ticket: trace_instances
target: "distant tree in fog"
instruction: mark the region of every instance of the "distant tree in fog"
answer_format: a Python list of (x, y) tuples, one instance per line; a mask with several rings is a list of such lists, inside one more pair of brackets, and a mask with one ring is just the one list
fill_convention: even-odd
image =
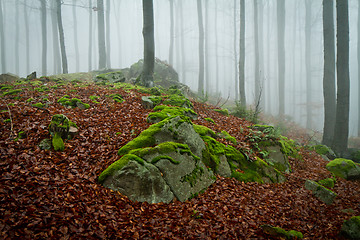
[(57, 74), (61, 73), (61, 61), (59, 43), (59, 35), (57, 19), (57, 5), (56, 1), (51, 1), (51, 14), (52, 32), (53, 47), (52, 45), (53, 52), (53, 61), (54, 65), (53, 67), (54, 69), (54, 73)]
[(64, 32), (62, 22), (61, 4), (61, 0), (56, 0), (57, 4), (57, 19), (59, 32), (60, 44), (61, 53), (62, 65), (63, 73), (66, 74), (68, 73), (68, 66), (66, 53), (65, 44)]
[(239, 69), (239, 87), (240, 103), (242, 107), (246, 107), (246, 102), (245, 81), (245, 0), (241, 0), (240, 3), (240, 37), (239, 42), (240, 48)]
[[(30, 33), (29, 26), (28, 13), (27, 6), (24, 2), (23, 6), (24, 14), (25, 36), (25, 42), (26, 60), (26, 72), (27, 74), (30, 73), (30, 36), (29, 31)], [(57, 24), (55, 29), (56, 30), (57, 28)], [(0, 34), (2, 37), (3, 35), (4, 34)], [(1, 8), (0, 6), (0, 10), (1, 12)], [(1, 0), (0, 1), (1, 3)], [(56, 14), (56, 11), (55, 12)]]
[(254, 73), (255, 79), (255, 104), (257, 104), (260, 100), (260, 71), (259, 60), (260, 62), (259, 55), (259, 32), (258, 13), (258, 0), (254, 0), (253, 2), (254, 12), (254, 35), (255, 55), (255, 75)]
[(169, 63), (172, 67), (173, 65), (173, 61), (174, 43), (174, 7), (173, 0), (169, 0), (170, 6), (170, 38), (169, 55)]
[(79, 57), (78, 37), (77, 34), (78, 32), (77, 27), (77, 23), (76, 6), (76, 0), (73, 0), (72, 13), (73, 17), (73, 21), (74, 29), (73, 27), (74, 33), (73, 32), (74, 36), (75, 56), (75, 62), (76, 60), (75, 66), (76, 64), (75, 71), (78, 72), (79, 72), (79, 66), (80, 62)]
[(111, 53), (110, 34), (111, 30), (110, 23), (110, 10), (111, 6), (110, 4), (110, 0), (107, 0), (106, 3), (106, 38), (106, 54), (107, 60), (106, 62), (107, 68), (111, 68)]
[(323, 136), (322, 143), (326, 145), (331, 146), (333, 140), (335, 123), (336, 108), (335, 71), (335, 51), (334, 18), (333, 14), (334, 10), (334, 0), (323, 0), (323, 27), (324, 49), (324, 65), (323, 84), (324, 106), (324, 123)]
[(199, 42), (199, 69), (198, 88), (198, 94), (200, 95), (204, 95), (204, 28), (203, 24), (202, 7), (201, 0), (197, 0), (197, 4), (198, 22)]
[(103, 0), (97, 0), (98, 23), (98, 36), (99, 56), (99, 69), (103, 69), (106, 68), (107, 65), (106, 60), (106, 55), (105, 36), (105, 32), (104, 13), (104, 5)]
[(346, 152), (348, 143), (349, 125), (349, 96), (350, 88), (349, 65), (349, 23), (348, 4), (348, 0), (336, 0), (337, 30), (337, 92), (336, 115), (335, 129), (334, 133), (333, 148), (335, 152), (342, 156)]
[(19, 0), (15, 0), (15, 6), (16, 10), (15, 15), (16, 16), (15, 23), (15, 58), (15, 72), (18, 76), (19, 74), (19, 39), (19, 15), (20, 17), (19, 10)]
[(4, 74), (6, 71), (6, 56), (5, 49), (6, 44), (5, 43), (4, 28), (5, 24), (4, 23), (3, 15), (2, 0), (0, 0), (0, 33), (1, 51), (1, 69)]
[(90, 72), (92, 69), (92, 52), (93, 48), (92, 44), (93, 32), (93, 28), (92, 24), (93, 20), (93, 10), (92, 1), (94, 0), (89, 0), (89, 32), (88, 37), (89, 41), (88, 50), (88, 71)]
[(358, 137), (360, 137), (360, 1), (358, 1), (358, 10), (357, 35), (357, 58), (358, 64), (357, 62), (358, 72), (358, 94), (357, 92), (358, 98)]
[(47, 37), (46, 18), (46, 0), (40, 0), (41, 5), (41, 9), (40, 11), (41, 15), (41, 19), (42, 37), (42, 74), (44, 77), (47, 73)]
[(154, 32), (154, 25), (153, 4), (153, 0), (142, 0), (143, 8), (143, 27), (144, 49), (144, 58), (142, 75), (140, 84), (147, 87), (152, 87), (154, 79), (153, 78), (154, 69), (155, 55)]
[(312, 84), (311, 77), (311, 69), (312, 63), (311, 65), (312, 60), (311, 55), (311, 24), (312, 18), (311, 20), (312, 12), (312, 0), (305, 0), (305, 61), (306, 83), (306, 127), (309, 129), (313, 128), (312, 127), (312, 93), (311, 82)]
[(278, 47), (278, 77), (279, 85), (278, 83), (279, 89), (279, 113), (280, 117), (283, 117), (285, 113), (285, 50), (284, 46), (285, 28), (285, 0), (278, 0), (277, 3), (277, 25)]

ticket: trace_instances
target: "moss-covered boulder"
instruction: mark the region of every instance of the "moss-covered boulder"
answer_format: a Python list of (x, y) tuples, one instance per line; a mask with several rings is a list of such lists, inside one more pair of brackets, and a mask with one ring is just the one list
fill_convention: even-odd
[(360, 239), (360, 216), (353, 216), (348, 220), (344, 221), (344, 222), (341, 229), (341, 233), (345, 236), (350, 239)]
[(313, 147), (316, 152), (324, 157), (324, 159), (335, 159), (336, 157), (336, 155), (334, 151), (329, 147), (325, 145), (318, 144), (318, 145), (313, 146)]
[(58, 100), (57, 102), (61, 104), (61, 105), (66, 107), (73, 108), (77, 107), (81, 109), (82, 110), (90, 108), (90, 105), (86, 103), (84, 103), (79, 99), (75, 98), (71, 98), (67, 95), (65, 95), (59, 99)]
[(146, 109), (150, 109), (154, 108), (154, 107), (162, 102), (162, 97), (160, 96), (142, 96), (142, 106)]
[(64, 147), (64, 142), (63, 140), (72, 138), (78, 133), (78, 129), (75, 123), (74, 123), (68, 119), (65, 115), (61, 114), (57, 114), (53, 116), (49, 125), (49, 130), (50, 134), (52, 137), (52, 144), (54, 148), (55, 151), (63, 151), (65, 146)]
[(327, 164), (326, 168), (335, 175), (342, 178), (349, 180), (360, 180), (360, 165), (356, 163), (351, 160), (341, 158), (337, 158)]
[(282, 239), (303, 239), (303, 234), (300, 232), (293, 230), (287, 231), (279, 227), (275, 227), (267, 224), (266, 225), (262, 225), (261, 227), (264, 233), (265, 233), (274, 237), (276, 237)]
[(109, 72), (100, 74), (95, 76), (94, 81), (97, 82), (115, 83), (121, 82), (125, 82), (125, 76), (122, 71), (116, 71), (114, 72)]
[(197, 119), (197, 114), (192, 110), (187, 108), (177, 107), (172, 107), (164, 105), (160, 105), (153, 108), (154, 112), (149, 113), (148, 118), (147, 116), (147, 121), (151, 123), (156, 123), (161, 121), (170, 117), (180, 116), (187, 117), (194, 120)]
[(305, 188), (312, 191), (313, 195), (320, 199), (323, 202), (328, 205), (332, 204), (337, 195), (337, 194), (330, 190), (326, 188), (322, 185), (314, 181), (310, 180), (306, 180), (305, 184)]

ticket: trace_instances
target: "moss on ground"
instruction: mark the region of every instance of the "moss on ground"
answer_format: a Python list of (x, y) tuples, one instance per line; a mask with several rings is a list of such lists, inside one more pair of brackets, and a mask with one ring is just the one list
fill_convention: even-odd
[(58, 100), (57, 102), (61, 104), (62, 106), (76, 108), (74, 107), (79, 107), (81, 109), (86, 109), (90, 108), (90, 105), (82, 102), (80, 99), (74, 98), (70, 99), (70, 97), (69, 95), (65, 95), (59, 99)]
[(225, 116), (229, 116), (229, 114), (228, 109), (214, 109), (214, 111), (219, 113)]
[(184, 108), (188, 108), (192, 109), (193, 107), (192, 102), (191, 104), (190, 100), (185, 97), (181, 95), (176, 94), (172, 94), (172, 95), (167, 96), (167, 100), (166, 98), (163, 103), (166, 105), (170, 105)]
[(161, 121), (170, 117), (172, 117), (179, 116), (187, 118), (193, 118), (198, 115), (193, 111), (193, 110), (185, 108), (177, 107), (171, 107), (163, 105), (159, 105), (154, 108), (154, 112), (149, 113), (147, 120), (149, 122), (156, 122)]

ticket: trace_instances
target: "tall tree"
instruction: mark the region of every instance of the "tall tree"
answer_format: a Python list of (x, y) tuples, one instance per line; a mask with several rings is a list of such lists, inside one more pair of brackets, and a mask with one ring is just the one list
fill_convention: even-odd
[(62, 61), (62, 65), (63, 73), (66, 74), (68, 73), (68, 66), (66, 53), (65, 44), (64, 32), (62, 22), (61, 2), (61, 0), (56, 0), (57, 4), (57, 18), (59, 34), (60, 42), (61, 55)]
[(236, 5), (237, 0), (234, 0), (233, 3), (233, 29), (234, 33), (233, 44), (234, 62), (235, 81), (235, 100), (238, 101), (239, 99), (238, 92), (239, 88), (238, 79), (238, 69), (237, 50), (237, 20), (236, 15), (237, 17), (236, 11), (237, 13), (236, 9), (237, 3)]
[(88, 71), (90, 72), (92, 69), (92, 54), (93, 48), (92, 44), (93, 32), (93, 28), (92, 24), (93, 20), (93, 11), (92, 0), (89, 0), (89, 31), (88, 29), (89, 33), (88, 40), (89, 38), (88, 53)]
[(277, 3), (277, 24), (278, 30), (277, 28), (278, 46), (278, 70), (279, 86), (278, 84), (279, 90), (279, 114), (282, 118), (283, 117), (285, 113), (285, 51), (284, 44), (285, 22), (285, 0), (278, 0)]
[(170, 38), (169, 55), (169, 63), (172, 67), (173, 64), (173, 60), (174, 44), (174, 7), (173, 0), (169, 0), (170, 6)]
[(204, 33), (205, 31), (204, 38), (204, 81), (206, 94), (210, 92), (210, 83), (209, 64), (209, 21), (209, 12), (208, 1), (205, 1), (205, 18)]
[(141, 85), (148, 87), (153, 87), (153, 77), (154, 69), (155, 55), (154, 32), (154, 27), (153, 4), (153, 0), (142, 0), (143, 8), (143, 27), (144, 49), (144, 58), (143, 69), (141, 79)]
[(240, 49), (239, 70), (239, 85), (240, 103), (242, 107), (246, 107), (245, 82), (245, 0), (241, 0), (240, 3)]
[(182, 82), (185, 83), (186, 83), (186, 63), (185, 46), (184, 29), (184, 23), (183, 25), (184, 20), (183, 13), (184, 15), (183, 6), (183, 1), (178, 1), (180, 14), (180, 26), (181, 32), (180, 36), (181, 40), (181, 60), (182, 78)]
[(16, 0), (15, 2), (16, 8), (15, 17), (16, 15), (15, 24), (15, 72), (18, 76), (19, 74), (19, 0)]
[(1, 69), (4, 74), (6, 71), (6, 55), (5, 48), (6, 44), (5, 43), (4, 28), (5, 26), (3, 16), (2, 0), (0, 0), (0, 33), (1, 51)]
[(333, 14), (334, 10), (334, 0), (323, 0), (323, 28), (324, 50), (324, 65), (323, 84), (324, 106), (324, 125), (322, 143), (326, 145), (331, 146), (333, 140), (335, 123), (336, 107), (336, 100), (335, 77), (335, 51), (334, 18)]
[(335, 129), (334, 133), (333, 148), (335, 152), (342, 156), (346, 152), (348, 143), (349, 125), (349, 100), (350, 88), (349, 65), (349, 27), (348, 0), (336, 0), (337, 32), (337, 78), (337, 93), (336, 116)]
[(312, 127), (312, 109), (311, 102), (312, 104), (311, 85), (311, 32), (311, 28), (312, 4), (312, 0), (305, 0), (305, 54), (305, 60), (306, 82), (306, 127), (309, 129), (313, 128)]
[(52, 38), (53, 42), (52, 46), (53, 52), (53, 60), (54, 66), (53, 64), (54, 73), (58, 74), (61, 73), (61, 62), (59, 42), (59, 35), (57, 19), (57, 5), (56, 1), (51, 1), (51, 13), (52, 33)]
[(106, 55), (105, 36), (105, 32), (104, 13), (104, 5), (103, 0), (97, 0), (98, 23), (98, 36), (99, 56), (99, 69), (103, 69), (106, 68), (107, 65), (106, 60)]
[[(23, 4), (24, 16), (25, 34), (25, 42), (26, 60), (26, 72), (27, 74), (30, 73), (30, 40), (29, 27), (28, 14), (27, 5), (25, 4)], [(0, 32), (0, 36), (3, 36), (3, 33)], [(1, 1), (3, 0), (0, 0), (0, 5), (1, 5)], [(1, 6), (0, 7), (0, 13), (1, 11)], [(0, 17), (0, 22), (1, 20), (1, 16)], [(0, 27), (2, 30), (1, 24)], [(2, 62), (4, 62), (3, 60)], [(0, 14), (1, 15), (1, 12)]]
[(76, 6), (76, 0), (73, 0), (73, 5), (72, 10), (73, 18), (74, 24), (73, 22), (74, 28), (74, 42), (75, 50), (76, 68), (76, 72), (79, 72), (79, 65), (80, 61), (79, 60), (79, 52), (78, 41), (78, 37), (77, 33), (78, 33), (77, 27), (77, 23)]
[(253, 1), (254, 5), (254, 34), (255, 54), (255, 82), (255, 105), (257, 105), (259, 103), (260, 99), (260, 76), (259, 57), (259, 37), (258, 33), (259, 33), (258, 14), (258, 1), (256, 0)]
[(197, 0), (198, 23), (199, 35), (199, 70), (198, 89), (198, 93), (199, 95), (203, 95), (204, 93), (204, 28), (203, 24), (202, 7), (201, 0)]
[(360, 0), (358, 3), (358, 13), (357, 34), (358, 34), (357, 39), (357, 52), (358, 70), (358, 135), (360, 138)]
[(44, 77), (47, 73), (47, 37), (46, 18), (46, 0), (40, 0), (41, 6), (41, 18), (42, 36), (42, 75), (44, 75)]
[(215, 38), (215, 71), (216, 89), (216, 93), (220, 92), (219, 91), (219, 63), (218, 48), (219, 44), (218, 39), (218, 19), (217, 15), (218, 11), (217, 3), (219, 3), (215, 0), (214, 0), (215, 6), (215, 15), (214, 17), (215, 21), (214, 26), (215, 24), (215, 32), (214, 30)]
[(106, 49), (107, 55), (106, 53), (107, 59), (107, 68), (111, 68), (111, 48), (110, 39), (111, 41), (110, 32), (110, 8), (111, 8), (110, 4), (110, 0), (107, 0), (106, 3), (106, 38)]

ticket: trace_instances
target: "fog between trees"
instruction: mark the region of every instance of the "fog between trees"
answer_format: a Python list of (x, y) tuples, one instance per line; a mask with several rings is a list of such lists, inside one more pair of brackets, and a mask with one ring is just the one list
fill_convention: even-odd
[[(246, 101), (248, 105), (255, 104), (257, 97), (256, 89), (261, 89), (261, 103), (262, 111), (275, 116), (279, 115), (279, 75), (279, 69), (284, 66), (284, 115), (305, 127), (319, 131), (323, 130), (324, 101), (323, 94), (324, 55), (323, 40), (323, 10), (322, 0), (201, 0), (201, 6), (204, 29), (204, 91), (222, 96), (225, 100), (229, 95), (233, 99), (239, 99), (239, 62), (241, 54), (245, 53), (245, 83)], [(143, 29), (142, 0), (62, 0), (61, 5), (62, 22), (69, 73), (80, 71), (85, 72), (105, 67), (115, 69), (128, 67), (143, 57)], [(1, 73), (14, 73), (23, 77), (33, 71), (37, 71), (39, 75), (51, 75), (61, 73), (60, 47), (55, 8), (57, 0), (0, 0), (2, 10), (0, 15)], [(168, 62), (178, 71), (180, 80), (191, 87), (193, 91), (198, 91), (199, 65), (198, 0), (154, 0), (155, 46), (155, 57)], [(358, 94), (359, 84), (357, 55), (358, 47), (358, 19), (359, 1), (349, 0), (349, 36), (350, 102), (349, 135), (358, 136)], [(98, 24), (99, 8), (97, 2), (103, 2), (104, 10), (106, 55), (106, 59), (99, 63)], [(279, 4), (284, 1), (284, 22), (284, 65), (278, 66), (279, 47), (278, 20)], [(245, 3), (245, 52), (240, 51), (240, 1)], [(334, 0), (335, 36), (336, 38), (336, 5)], [(43, 52), (43, 41), (47, 43)], [(46, 36), (41, 35), (45, 30)], [(172, 12), (173, 22), (170, 16)]]

